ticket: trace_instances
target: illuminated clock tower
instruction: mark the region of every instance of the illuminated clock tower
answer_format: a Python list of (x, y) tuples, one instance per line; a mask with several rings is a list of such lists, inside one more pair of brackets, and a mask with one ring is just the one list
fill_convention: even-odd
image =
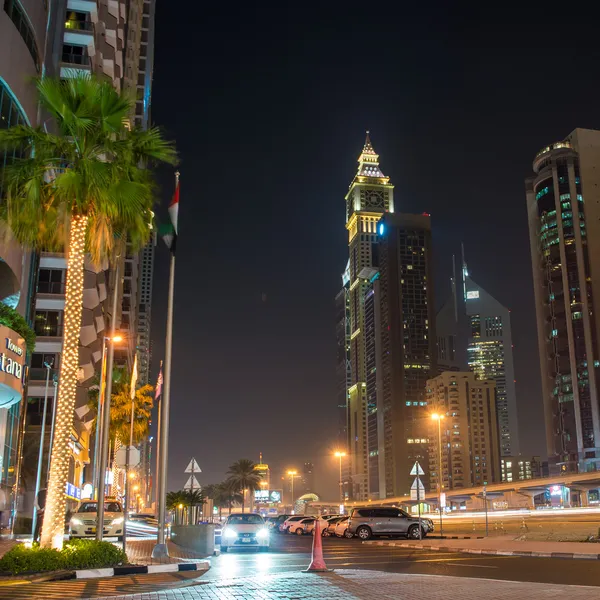
[(351, 499), (360, 501), (368, 499), (367, 406), (366, 385), (366, 366), (364, 332), (364, 298), (366, 287), (376, 270), (374, 266), (377, 243), (377, 226), (380, 219), (386, 212), (394, 212), (393, 189), (388, 177), (383, 174), (379, 166), (379, 157), (374, 150), (367, 130), (364, 147), (358, 159), (358, 170), (346, 196), (346, 228), (349, 235), (350, 299), (350, 330), (351, 386), (348, 390), (348, 423), (349, 465), (351, 481), (350, 490)]

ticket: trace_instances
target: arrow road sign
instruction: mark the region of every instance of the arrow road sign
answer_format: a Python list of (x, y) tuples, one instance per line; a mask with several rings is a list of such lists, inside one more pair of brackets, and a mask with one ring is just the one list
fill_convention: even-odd
[(201, 473), (202, 471), (199, 466), (197, 462), (196, 463), (195, 458), (191, 458), (190, 462), (184, 472), (187, 473)]
[(183, 489), (188, 490), (196, 489), (197, 490), (201, 490), (201, 487), (199, 483), (194, 475), (190, 475)]
[(413, 466), (410, 472), (410, 475), (415, 476), (420, 475), (424, 475), (424, 472), (420, 465), (418, 461), (416, 461)]
[(419, 478), (415, 478), (415, 479), (411, 487), (411, 500), (416, 501), (424, 499), (425, 495), (425, 488), (423, 484)]

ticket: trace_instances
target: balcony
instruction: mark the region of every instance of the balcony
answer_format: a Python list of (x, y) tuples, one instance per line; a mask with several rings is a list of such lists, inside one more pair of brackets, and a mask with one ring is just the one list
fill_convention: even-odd
[(65, 44), (63, 47), (62, 62), (60, 74), (61, 78), (69, 78), (91, 70), (91, 59), (87, 51), (87, 47), (78, 45), (69, 45)]
[[(63, 40), (65, 44), (79, 45), (88, 48), (93, 48), (94, 44), (94, 24), (89, 20), (78, 18), (70, 18), (65, 21), (64, 37)], [(80, 14), (79, 16), (85, 16)]]
[(65, 294), (65, 283), (61, 282), (45, 282), (38, 282), (37, 292), (42, 294), (63, 295)]

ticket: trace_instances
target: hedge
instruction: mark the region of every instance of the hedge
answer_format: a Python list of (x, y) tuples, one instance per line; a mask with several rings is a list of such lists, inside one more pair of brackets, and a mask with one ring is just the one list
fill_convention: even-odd
[(25, 319), (15, 310), (0, 301), (0, 324), (4, 325), (12, 329), (24, 338), (28, 353), (32, 353), (35, 347), (36, 335)]
[(76, 539), (65, 543), (61, 551), (41, 547), (37, 544), (30, 548), (20, 544), (8, 551), (0, 560), (0, 573), (9, 574), (36, 573), (48, 571), (71, 570), (95, 568), (108, 568), (128, 563), (127, 556), (123, 550), (112, 543), (90, 539)]

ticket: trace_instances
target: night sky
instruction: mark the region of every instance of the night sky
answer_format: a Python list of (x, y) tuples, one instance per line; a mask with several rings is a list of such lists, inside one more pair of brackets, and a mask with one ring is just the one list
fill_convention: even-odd
[[(449, 294), (450, 258), (463, 240), (471, 277), (511, 310), (522, 452), (544, 454), (541, 398), (524, 186), (535, 152), (578, 127), (600, 128), (598, 53), (561, 47), (560, 52), (539, 48), (491, 48), (439, 10), (435, 22), (420, 14), (418, 21), (379, 13), (377, 26), (364, 22), (344, 23), (319, 10), (311, 14), (253, 12), (233, 12), (232, 6), (187, 3), (185, 13), (163, 0), (158, 1), (152, 120), (176, 141), (181, 157), (180, 232), (177, 257), (169, 489), (178, 489), (185, 481), (184, 468), (193, 454), (202, 468), (201, 484), (220, 481), (230, 463), (242, 457), (258, 460), (259, 451), (274, 469), (298, 467), (306, 460), (317, 464), (317, 489), (330, 498), (336, 497), (337, 463), (331, 457), (337, 430), (334, 296), (341, 287), (341, 274), (347, 259), (347, 236), (344, 226), (344, 196), (354, 175), (367, 128), (384, 170), (395, 186), (396, 211), (432, 214), (436, 275), (436, 304), (438, 308)], [(168, 251), (158, 246), (153, 309), (153, 379), (163, 354), (168, 265)], [(172, 193), (171, 176), (161, 172), (163, 207)]]

